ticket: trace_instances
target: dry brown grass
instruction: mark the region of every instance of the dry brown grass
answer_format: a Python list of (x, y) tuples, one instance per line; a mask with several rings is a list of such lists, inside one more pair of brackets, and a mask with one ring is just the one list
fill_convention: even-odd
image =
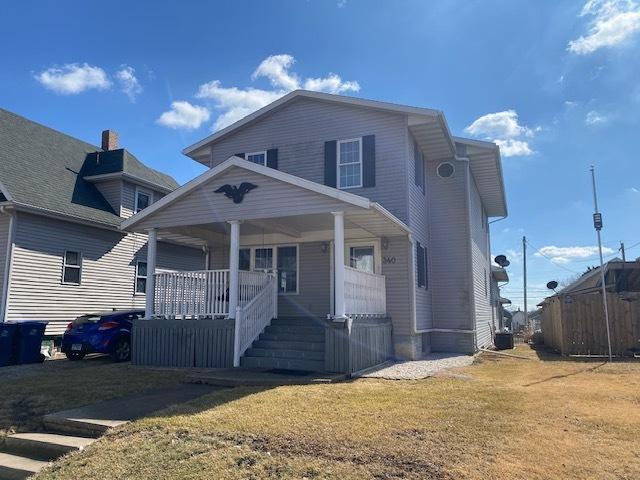
[(473, 380), (445, 376), (419, 381), (360, 380), (345, 384), (280, 387), (271, 389), (243, 388), (221, 391), (118, 429), (82, 453), (69, 456), (41, 474), (38, 479), (183, 478), (196, 479), (225, 478), (403, 478), (614, 479), (637, 478), (640, 471), (640, 455), (636, 438), (640, 425), (640, 364), (612, 364), (566, 361), (550, 356), (543, 361), (527, 347), (519, 347), (517, 353), (532, 357), (533, 361), (485, 356), (462, 372)]

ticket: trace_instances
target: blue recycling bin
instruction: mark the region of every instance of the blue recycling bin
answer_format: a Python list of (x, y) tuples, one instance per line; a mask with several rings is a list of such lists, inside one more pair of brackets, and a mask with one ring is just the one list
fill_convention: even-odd
[(15, 363), (16, 343), (18, 326), (14, 323), (0, 323), (0, 367), (6, 366)]
[(41, 353), (41, 345), (46, 326), (46, 322), (28, 321), (17, 322), (18, 327), (17, 340), (18, 349), (17, 358), (17, 363), (21, 364), (32, 363), (38, 363), (43, 361), (44, 357)]

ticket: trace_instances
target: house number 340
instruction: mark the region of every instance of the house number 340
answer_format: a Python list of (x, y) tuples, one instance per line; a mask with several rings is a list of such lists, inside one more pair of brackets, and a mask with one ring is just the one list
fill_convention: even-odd
[(394, 256), (386, 256), (384, 257), (383, 258), (383, 264), (395, 264), (396, 262), (396, 257)]

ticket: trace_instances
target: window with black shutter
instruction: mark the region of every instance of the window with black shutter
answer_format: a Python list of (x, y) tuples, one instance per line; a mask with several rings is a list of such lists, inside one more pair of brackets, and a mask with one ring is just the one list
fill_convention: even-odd
[(418, 287), (424, 287), (426, 278), (424, 249), (420, 243), (421, 242), (416, 242), (416, 253), (417, 271), (417, 275)]

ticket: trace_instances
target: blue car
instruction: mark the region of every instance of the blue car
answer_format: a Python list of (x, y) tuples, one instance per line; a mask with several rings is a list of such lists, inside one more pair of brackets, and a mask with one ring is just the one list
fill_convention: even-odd
[(119, 362), (130, 360), (131, 352), (131, 329), (133, 320), (144, 318), (145, 310), (122, 310), (83, 315), (79, 317), (69, 324), (63, 335), (61, 349), (69, 360), (80, 360), (90, 353), (102, 353), (109, 354), (114, 361)]

